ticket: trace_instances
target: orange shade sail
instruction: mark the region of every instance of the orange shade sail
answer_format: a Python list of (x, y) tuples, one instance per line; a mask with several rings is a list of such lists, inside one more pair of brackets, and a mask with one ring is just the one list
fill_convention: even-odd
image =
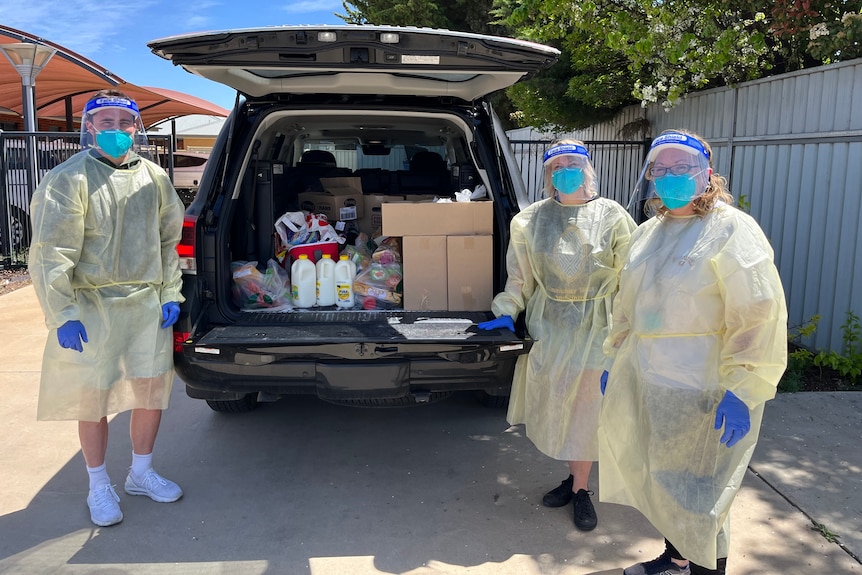
[[(35, 78), (35, 108), (37, 119), (71, 120), (78, 126), (85, 103), (95, 91), (106, 89), (118, 89), (134, 99), (138, 105), (144, 126), (148, 127), (170, 118), (187, 115), (198, 114), (226, 117), (229, 111), (203, 99), (180, 92), (162, 88), (137, 86), (126, 81), (92, 61), (57, 44), (27, 33), (0, 25), (0, 43), (36, 42), (54, 48), (57, 52)], [(6, 108), (19, 116), (23, 115), (22, 88), (20, 76), (5, 57), (0, 54), (0, 108)]]

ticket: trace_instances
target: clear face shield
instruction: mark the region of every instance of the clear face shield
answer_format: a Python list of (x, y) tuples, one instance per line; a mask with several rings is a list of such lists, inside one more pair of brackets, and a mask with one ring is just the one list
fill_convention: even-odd
[(576, 144), (558, 144), (548, 149), (543, 155), (543, 178), (546, 197), (554, 197), (559, 200), (569, 197), (573, 199), (589, 200), (597, 195), (598, 185), (595, 170), (591, 163), (589, 153), (583, 146)]
[(114, 158), (122, 158), (131, 150), (144, 157), (151, 157), (149, 144), (137, 105), (130, 99), (118, 96), (101, 96), (87, 101), (81, 122), (81, 148), (97, 148), (105, 155)]
[(653, 142), (627, 208), (631, 214), (655, 215), (662, 204), (671, 211), (685, 206), (705, 192), (709, 185), (710, 174), (708, 153), (704, 147), (696, 138), (680, 133), (670, 132), (659, 136)]

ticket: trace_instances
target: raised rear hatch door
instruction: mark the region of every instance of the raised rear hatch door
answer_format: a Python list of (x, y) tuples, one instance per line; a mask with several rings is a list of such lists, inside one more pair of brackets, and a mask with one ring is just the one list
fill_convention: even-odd
[(554, 63), (560, 55), (559, 50), (543, 45), (514, 39), (425, 28), (345, 25), (341, 26), (287, 26), (232, 30), (181, 35), (154, 40), (147, 44), (154, 53), (193, 73), (231, 87), (251, 97), (260, 97), (272, 94), (349, 94), (447, 96), (470, 101), (511, 85)]

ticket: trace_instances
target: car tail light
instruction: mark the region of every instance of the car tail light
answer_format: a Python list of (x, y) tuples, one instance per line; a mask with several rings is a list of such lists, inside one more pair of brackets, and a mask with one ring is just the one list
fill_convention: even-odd
[(196, 224), (197, 216), (186, 215), (183, 221), (182, 234), (181, 239), (177, 247), (180, 268), (184, 274), (196, 274), (196, 246), (195, 242), (196, 236)]
[(190, 338), (190, 332), (185, 332), (173, 331), (174, 341), (174, 351), (178, 353), (183, 352), (183, 343)]

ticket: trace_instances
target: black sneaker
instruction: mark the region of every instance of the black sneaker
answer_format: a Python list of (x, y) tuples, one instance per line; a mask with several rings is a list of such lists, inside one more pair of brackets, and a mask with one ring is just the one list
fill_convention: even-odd
[(572, 490), (573, 486), (573, 476), (569, 475), (567, 479), (562, 482), (561, 485), (555, 488), (544, 495), (542, 502), (544, 506), (553, 508), (562, 507), (568, 504), (571, 500), (573, 496)]
[(590, 492), (582, 489), (574, 494), (573, 503), (573, 520), (576, 527), (582, 531), (592, 531), (597, 525), (597, 516), (593, 505), (590, 498)]
[(634, 565), (624, 570), (624, 575), (691, 575), (691, 571), (689, 566), (681, 567), (672, 562), (669, 552), (665, 551), (662, 555), (653, 560)]

